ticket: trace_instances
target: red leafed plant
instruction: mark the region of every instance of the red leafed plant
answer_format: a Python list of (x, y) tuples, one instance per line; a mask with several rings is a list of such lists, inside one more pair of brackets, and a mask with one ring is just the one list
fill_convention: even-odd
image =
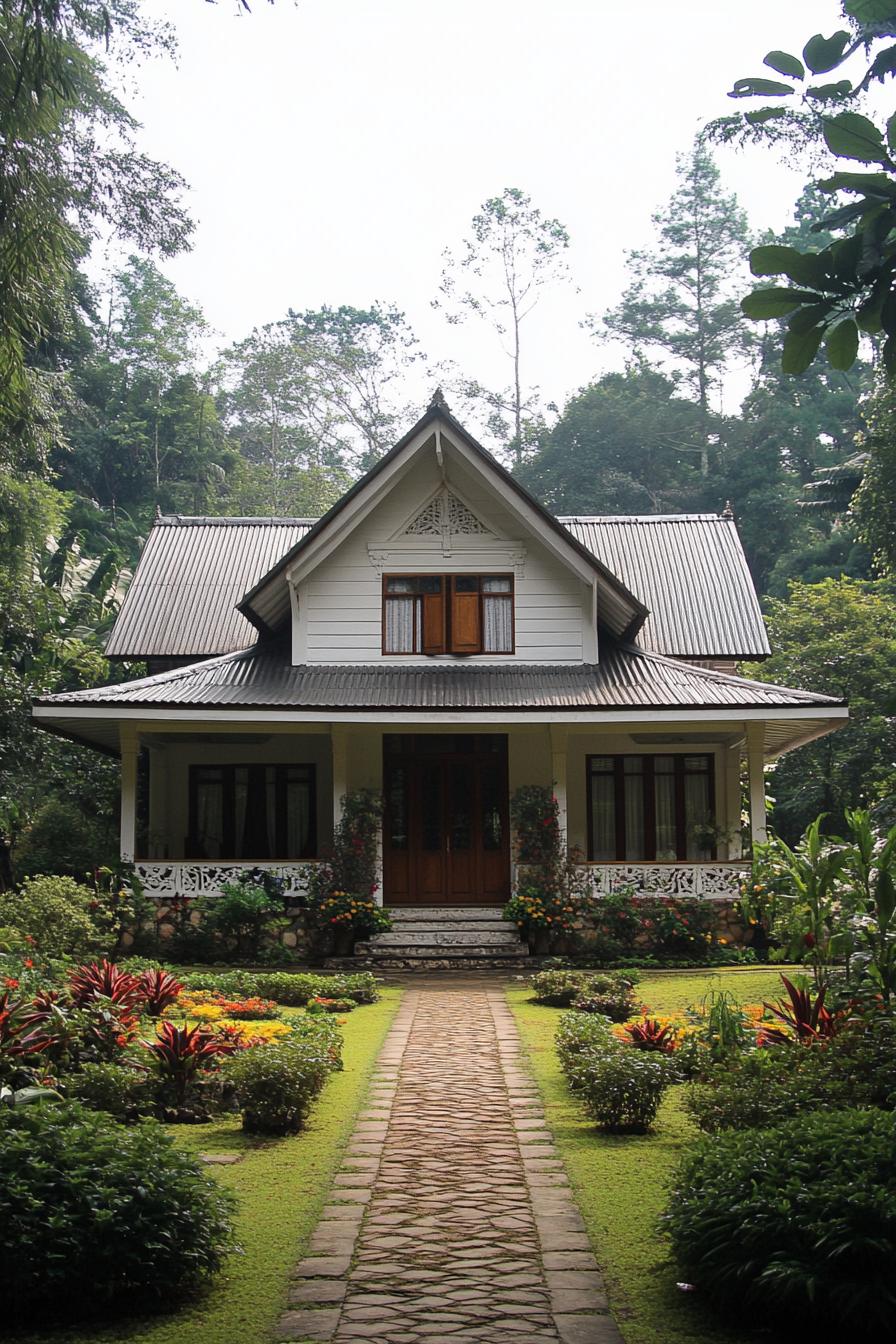
[(645, 1017), (642, 1021), (625, 1025), (625, 1030), (631, 1038), (631, 1044), (641, 1049), (670, 1053), (676, 1049), (674, 1025)]
[(758, 1037), (759, 1045), (799, 1042), (808, 1044), (834, 1036), (845, 1024), (846, 1012), (831, 1013), (824, 1005), (826, 988), (822, 987), (814, 998), (809, 990), (798, 987), (783, 974), (781, 979), (790, 1001), (783, 999), (774, 1004), (764, 1003), (764, 1007), (784, 1026), (762, 1025)]
[(176, 1001), (184, 986), (172, 975), (163, 969), (143, 970), (138, 980), (145, 1011), (151, 1018), (159, 1017), (165, 1009)]
[(28, 1072), (26, 1061), (30, 1056), (36, 1056), (49, 1048), (52, 1043), (52, 1037), (43, 1032), (40, 1027), (28, 1019), (27, 1006), (23, 1001), (11, 999), (8, 990), (0, 995), (0, 1081), (6, 1077), (13, 1078), (23, 1071)]
[(201, 1069), (210, 1067), (214, 1056), (234, 1053), (234, 1045), (222, 1040), (202, 1026), (180, 1027), (171, 1022), (162, 1022), (157, 1027), (157, 1039), (152, 1042), (144, 1041), (140, 1043), (152, 1054), (154, 1067), (164, 1081), (171, 1082), (177, 1106), (183, 1106), (188, 1084)]
[(97, 998), (104, 998), (121, 1008), (131, 1008), (142, 1004), (143, 992), (139, 979), (104, 959), (102, 963), (83, 965), (71, 974), (69, 982), (72, 1000), (77, 1007), (85, 1007)]

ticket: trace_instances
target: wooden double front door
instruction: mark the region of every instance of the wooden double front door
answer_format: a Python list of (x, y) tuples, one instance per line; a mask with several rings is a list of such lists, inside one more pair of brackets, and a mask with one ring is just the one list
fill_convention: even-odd
[(408, 735), (387, 735), (384, 742), (384, 894), (386, 905), (501, 905), (508, 899), (510, 883), (510, 848), (508, 818), (507, 737), (499, 734)]

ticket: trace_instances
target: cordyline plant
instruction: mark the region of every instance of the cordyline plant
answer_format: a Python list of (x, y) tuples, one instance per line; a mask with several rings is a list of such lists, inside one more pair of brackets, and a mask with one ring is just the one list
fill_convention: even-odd
[(781, 979), (790, 1001), (780, 1000), (775, 1004), (765, 1003), (764, 1007), (785, 1027), (764, 1026), (759, 1035), (759, 1044), (790, 1044), (795, 1041), (805, 1045), (833, 1037), (846, 1024), (845, 1012), (831, 1013), (824, 1005), (827, 987), (822, 987), (814, 997), (808, 989), (796, 985), (783, 974)]
[(630, 1039), (631, 1044), (639, 1049), (671, 1053), (677, 1048), (676, 1031), (673, 1024), (646, 1017), (642, 1021), (625, 1024), (624, 1029)]
[(70, 976), (69, 983), (71, 997), (76, 1006), (83, 1007), (100, 998), (107, 999), (119, 1009), (130, 1009), (141, 1005), (144, 997), (140, 979), (126, 972), (104, 959), (102, 963), (95, 963), (81, 966)]
[(161, 1078), (172, 1085), (176, 1104), (180, 1107), (184, 1104), (188, 1085), (200, 1070), (208, 1068), (215, 1056), (234, 1054), (234, 1045), (220, 1039), (201, 1026), (179, 1027), (170, 1022), (161, 1022), (157, 1028), (157, 1040), (140, 1042), (150, 1052), (155, 1069)]
[(33, 1067), (37, 1056), (46, 1051), (52, 1044), (52, 1038), (44, 1032), (39, 1024), (29, 1020), (26, 1003), (19, 1000), (12, 1000), (8, 990), (0, 994), (0, 1083), (10, 1083), (16, 1085), (33, 1081), (35, 1076)]
[(161, 1016), (165, 1009), (176, 1001), (184, 987), (173, 975), (162, 969), (144, 970), (139, 977), (140, 992), (146, 1014), (154, 1018)]

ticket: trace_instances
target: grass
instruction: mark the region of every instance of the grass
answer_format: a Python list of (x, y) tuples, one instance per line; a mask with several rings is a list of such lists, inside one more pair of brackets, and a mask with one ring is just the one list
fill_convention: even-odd
[[(610, 1301), (627, 1344), (746, 1344), (770, 1338), (745, 1329), (728, 1330), (695, 1299), (675, 1286), (675, 1271), (656, 1226), (678, 1160), (697, 1132), (681, 1106), (679, 1086), (670, 1090), (661, 1107), (654, 1132), (643, 1136), (602, 1136), (569, 1093), (553, 1048), (553, 1036), (561, 1010), (532, 1003), (529, 989), (513, 988), (507, 992), (533, 1071), (543, 1095), (547, 1120), (567, 1169), (598, 1260), (606, 1277)], [(672, 1015), (700, 1002), (711, 988), (728, 988), (743, 1004), (778, 996), (780, 981), (776, 970), (720, 972), (662, 972), (647, 974), (637, 989), (642, 1000), (654, 1013)]]
[[(195, 1152), (240, 1154), (243, 1160), (233, 1165), (207, 1168), (238, 1197), (237, 1236), (243, 1252), (231, 1258), (217, 1280), (202, 1296), (173, 1315), (117, 1321), (112, 1325), (16, 1336), (26, 1344), (92, 1344), (220, 1344), (268, 1344), (279, 1313), (285, 1306), (289, 1271), (305, 1251), (365, 1094), (372, 1067), (402, 997), (399, 989), (383, 989), (379, 1003), (358, 1008), (345, 1019), (344, 1070), (331, 1076), (301, 1135), (278, 1140), (263, 1140), (243, 1135), (238, 1117), (229, 1117), (204, 1125), (171, 1127), (177, 1146)], [(283, 1010), (288, 1015), (301, 1010)]]

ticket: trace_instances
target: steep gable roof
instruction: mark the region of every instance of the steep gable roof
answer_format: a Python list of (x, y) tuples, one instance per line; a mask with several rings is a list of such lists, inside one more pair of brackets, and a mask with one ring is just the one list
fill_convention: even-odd
[(470, 453), (484, 475), (493, 477), (505, 500), (523, 516), (533, 514), (542, 532), (560, 541), (563, 550), (582, 561), (597, 578), (601, 598), (600, 609), (605, 624), (614, 635), (631, 637), (638, 631), (649, 613), (646, 606), (601, 560), (564, 527), (451, 415), (439, 390), (421, 418), (376, 465), (341, 497), (334, 506), (248, 591), (239, 605), (239, 611), (263, 633), (272, 633), (282, 626), (289, 614), (289, 597), (283, 577), (353, 506), (361, 510), (365, 496), (375, 499), (377, 486), (400, 467), (408, 464), (429, 442), (426, 431), (443, 428)]
[(736, 660), (762, 658), (771, 653), (760, 607), (733, 515), (728, 514), (573, 517), (561, 517), (559, 521), (646, 602), (650, 612), (636, 639), (639, 647), (659, 654)]
[(175, 658), (202, 658), (244, 649), (253, 643), (258, 633), (236, 607), (245, 592), (307, 533), (316, 520), (297, 518), (228, 518), (163, 516), (155, 520), (106, 646), (106, 656), (114, 659)]

